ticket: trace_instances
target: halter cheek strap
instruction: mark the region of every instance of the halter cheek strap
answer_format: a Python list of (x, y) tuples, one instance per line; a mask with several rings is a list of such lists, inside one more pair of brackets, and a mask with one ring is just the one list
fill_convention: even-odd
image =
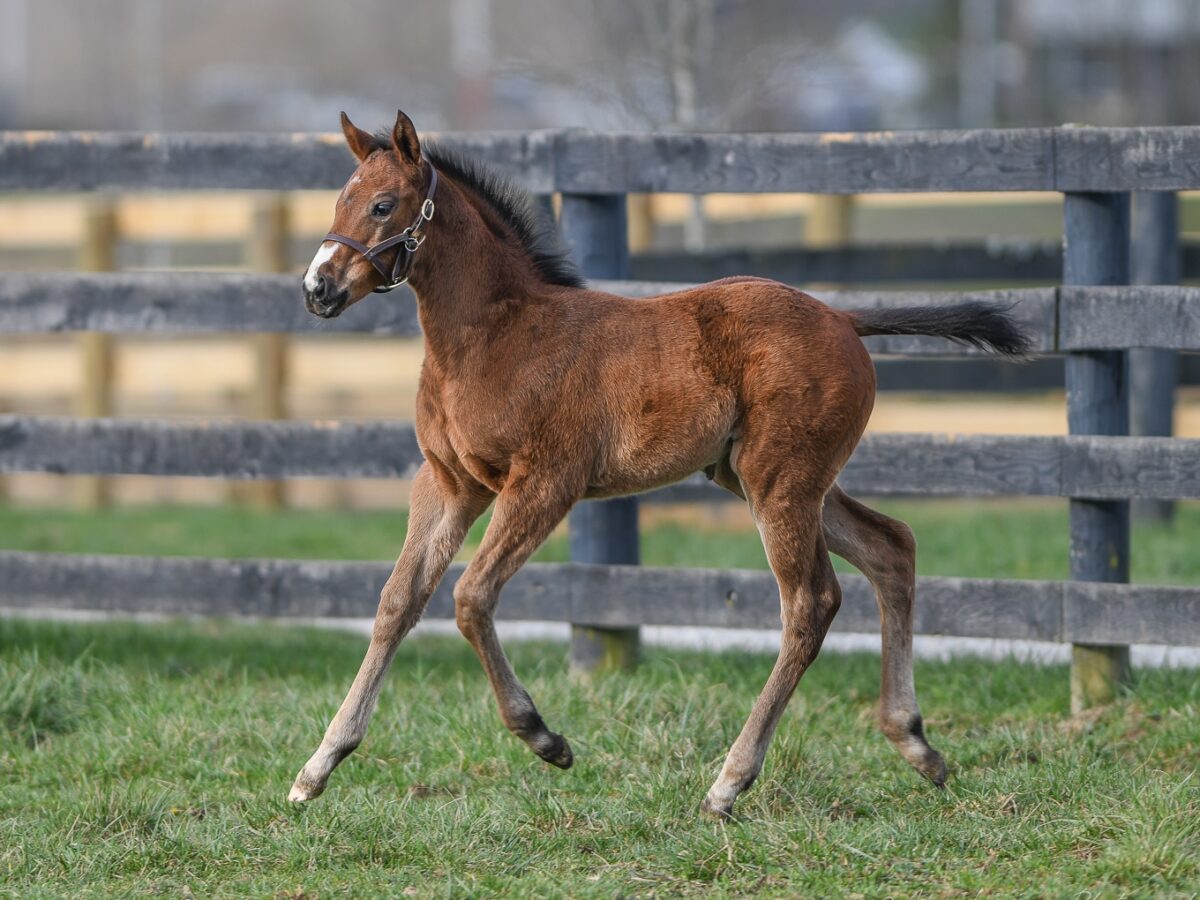
[[(435, 211), (434, 198), (438, 181), (438, 173), (430, 162), (430, 180), (426, 196), (414, 222), (401, 233), (385, 239), (370, 247), (352, 238), (331, 232), (323, 240), (337, 242), (347, 246), (364, 256), (385, 279), (385, 283), (373, 291), (377, 293), (386, 293), (406, 283), (411, 272), (415, 254), (425, 239), (424, 226), (432, 220)], [(381, 259), (381, 255), (394, 248), (398, 249), (390, 270)]]

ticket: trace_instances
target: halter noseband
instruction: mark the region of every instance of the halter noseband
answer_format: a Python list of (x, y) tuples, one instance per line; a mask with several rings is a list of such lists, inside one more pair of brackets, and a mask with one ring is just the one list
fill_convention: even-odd
[[(408, 282), (416, 251), (425, 240), (424, 225), (432, 220), (435, 210), (434, 197), (438, 181), (438, 173), (430, 162), (430, 180), (426, 196), (414, 222), (401, 233), (385, 239), (370, 248), (354, 239), (330, 231), (323, 240), (341, 243), (362, 254), (385, 279), (385, 284), (373, 290), (377, 293), (386, 293)], [(398, 248), (395, 260), (390, 270), (380, 259), (380, 255), (393, 248)]]

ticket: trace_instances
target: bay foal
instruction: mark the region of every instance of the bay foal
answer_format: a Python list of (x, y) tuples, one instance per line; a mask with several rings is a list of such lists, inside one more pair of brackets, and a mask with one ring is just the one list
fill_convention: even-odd
[(368, 651), (348, 695), (291, 790), (290, 800), (306, 801), (322, 793), (332, 770), (362, 741), (388, 666), (477, 517), (496, 502), (484, 540), (454, 590), (457, 624), (482, 661), (505, 725), (545, 761), (565, 769), (573, 762), (569, 743), (546, 726), (501, 648), (493, 622), (501, 588), (579, 500), (625, 494), (664, 485), (700, 471), (748, 502), (780, 590), (783, 638), (777, 662), (701, 808), (712, 815), (729, 816), (736, 798), (760, 773), (767, 746), (799, 679), (816, 656), (841, 599), (828, 550), (861, 568), (876, 590), (882, 622), (881, 729), (916, 770), (941, 786), (946, 764), (926, 739), (913, 685), (911, 649), (915, 543), (909, 528), (848, 498), (834, 482), (865, 428), (876, 394), (873, 364), (860, 335), (929, 333), (1020, 356), (1027, 340), (1002, 311), (982, 304), (853, 313), (834, 310), (790, 286), (759, 278), (732, 278), (651, 299), (634, 300), (588, 289), (529, 211), (527, 198), (467, 159), (422, 147), (411, 121), (401, 112), (390, 134), (373, 137), (342, 116), (342, 129), (359, 165), (337, 200), (333, 228), (303, 279), (307, 309), (329, 319), (371, 292), (409, 280), (417, 297), (426, 350), (417, 401), (416, 432), (425, 460), (414, 480), (408, 531), (401, 555), (383, 589)]

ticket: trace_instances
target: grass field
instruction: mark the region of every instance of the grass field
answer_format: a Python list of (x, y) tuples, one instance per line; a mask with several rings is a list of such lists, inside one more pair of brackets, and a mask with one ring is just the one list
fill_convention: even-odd
[[(1070, 718), (1065, 669), (969, 659), (918, 662), (917, 678), (930, 737), (952, 764), (948, 789), (939, 793), (909, 770), (874, 727), (879, 659), (870, 655), (826, 655), (809, 671), (775, 739), (763, 776), (739, 804), (740, 821), (724, 826), (699, 820), (696, 808), (771, 667), (767, 655), (650, 649), (639, 671), (585, 683), (568, 679), (562, 646), (514, 642), (509, 652), (551, 726), (571, 738), (578, 762), (567, 774), (542, 764), (502, 728), (483, 674), (465, 641), (425, 635), (402, 647), (368, 740), (334, 775), (328, 794), (302, 808), (285, 803), (286, 792), (352, 679), (365, 645), (358, 636), (266, 623), (69, 624), (0, 619), (0, 896), (196, 895), (201, 896), (599, 896), (1196, 895), (1200, 885), (1200, 676), (1189, 670), (1144, 670), (1120, 701), (1085, 718)], [(96, 513), (0, 505), (0, 548), (42, 551), (366, 559), (392, 558), (404, 538), (404, 512), (258, 512), (235, 508), (131, 507)], [(1066, 575), (1066, 510), (1060, 502), (891, 501), (879, 505), (915, 526), (924, 573), (1054, 579)], [(756, 533), (737, 515), (712, 518), (647, 510), (642, 553), (647, 565), (765, 566)], [(1135, 529), (1134, 578), (1200, 584), (1200, 509), (1184, 505), (1175, 526)], [(566, 558), (565, 535), (556, 535), (538, 555), (543, 561)], [(480, 522), (463, 552), (468, 556), (483, 532)]]
[(952, 764), (948, 788), (940, 793), (910, 772), (874, 727), (879, 659), (865, 655), (822, 656), (806, 677), (776, 736), (763, 776), (739, 804), (740, 820), (725, 826), (698, 819), (697, 805), (771, 666), (767, 656), (654, 650), (637, 673), (584, 683), (567, 679), (562, 647), (515, 643), (510, 653), (549, 722), (573, 740), (577, 765), (565, 774), (538, 761), (500, 726), (483, 674), (463, 641), (423, 636), (402, 648), (367, 741), (336, 773), (326, 796), (299, 808), (282, 799), (352, 677), (364, 646), (357, 636), (266, 624), (73, 624), (0, 620), (0, 893), (13, 897), (130, 895), (307, 897), (350, 896), (860, 896), (995, 894), (1029, 896), (1192, 895), (1200, 890), (1200, 679), (1182, 670), (1140, 671), (1132, 695), (1086, 719), (1069, 719), (1066, 674), (1059, 668), (968, 660), (917, 664), (929, 734)]
[[(406, 523), (404, 511), (289, 510), (269, 513), (233, 507), (129, 507), (96, 512), (0, 505), (0, 549), (124, 554), (333, 559), (394, 559), (402, 545)], [(919, 541), (918, 567), (921, 574), (1009, 578), (1066, 578), (1068, 573), (1068, 529), (1066, 501), (890, 500), (872, 504), (912, 525)], [(743, 516), (710, 517), (694, 508), (667, 512), (647, 508), (642, 540), (643, 563), (653, 565), (765, 568), (766, 562), (756, 530)], [(1133, 536), (1132, 578), (1143, 583), (1200, 584), (1200, 504), (1181, 504), (1174, 525), (1136, 525)], [(567, 559), (566, 534), (560, 530), (534, 557), (542, 562)], [(487, 519), (476, 524), (461, 555), (466, 558), (479, 543)]]

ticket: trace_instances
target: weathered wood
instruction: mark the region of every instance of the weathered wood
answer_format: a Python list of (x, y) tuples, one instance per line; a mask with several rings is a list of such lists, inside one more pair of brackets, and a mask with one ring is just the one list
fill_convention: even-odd
[(1053, 135), (1050, 129), (1017, 129), (1000, 131), (900, 132), (845, 134), (597, 134), (581, 131), (562, 132), (558, 138), (557, 189), (581, 193), (630, 192), (768, 192), (793, 191), (825, 194), (959, 190), (1053, 190)]
[[(584, 275), (589, 278), (623, 279), (628, 277), (629, 263), (626, 197), (622, 194), (562, 194), (559, 225), (563, 240)], [(568, 515), (570, 557), (573, 562), (592, 564), (617, 564), (636, 565), (640, 560), (637, 499), (630, 497), (601, 501), (585, 501), (576, 505)], [(634, 667), (639, 654), (640, 638), (637, 628), (603, 628), (579, 623), (572, 626), (570, 661), (572, 670), (582, 675)]]
[[(0, 607), (28, 609), (73, 609), (217, 616), (289, 616), (369, 617), (374, 613), (380, 590), (390, 571), (391, 563), (209, 559), (28, 553), (0, 551)], [(928, 577), (919, 579), (914, 631), (923, 634), (1053, 641), (1082, 640), (1097, 644), (1118, 640), (1177, 645), (1200, 644), (1200, 594), (1192, 588)], [(529, 564), (504, 589), (498, 615), (503, 619), (580, 622), (606, 628), (645, 625), (771, 628), (779, 626), (778, 589), (769, 571), (658, 568), (654, 567)], [(840, 575), (845, 598), (834, 631), (877, 633), (878, 615), (870, 585), (858, 575)], [(454, 619), (452, 589), (464, 566), (454, 565), (431, 599), (425, 618)]]
[(422, 460), (410, 423), (269, 422), (249, 421), (215, 423), (33, 417), (0, 415), (0, 470), (63, 473), (89, 473), (240, 478), (339, 477), (412, 477)]
[(1175, 286), (1082, 286), (1064, 285), (1060, 290), (1060, 349), (1064, 351), (1143, 347), (1154, 347), (1177, 350), (1200, 351), (1200, 288)]
[(1195, 587), (1069, 582), (1064, 585), (1063, 618), (1063, 639), (1097, 645), (1120, 645), (1132, 643), (1200, 646), (1200, 591)]
[(1108, 192), (1142, 190), (1168, 191), (1200, 188), (1200, 127), (1097, 128), (1089, 127), (1068, 127), (1054, 130), (1054, 189), (1066, 192)]
[(299, 277), (291, 275), (177, 272), (123, 273), (64, 273), (8, 274), (0, 275), (0, 333), (51, 333), (87, 330), (109, 333), (142, 333), (163, 334), (278, 331), (311, 334), (358, 332), (394, 336), (414, 336), (420, 334), (413, 295), (405, 289), (358, 303), (334, 320), (321, 320), (304, 310)]
[[(672, 191), (688, 193), (794, 191), (829, 194), (871, 192), (1022, 190), (1065, 191), (1183, 190), (1200, 188), (1200, 127), (1112, 129), (1080, 128), (826, 134), (602, 134), (581, 130), (483, 134), (425, 134), (426, 139), (477, 157), (500, 168), (534, 192), (614, 193)], [(354, 167), (340, 134), (177, 134), (0, 132), (0, 190), (245, 189), (312, 189), (340, 187)]]
[[(414, 297), (405, 287), (384, 297), (368, 297), (334, 320), (320, 320), (304, 310), (298, 279), (284, 275), (229, 273), (150, 272), (146, 273), (64, 273), (0, 274), (0, 333), (55, 333), (88, 330), (101, 332), (166, 334), (238, 332), (280, 332), (316, 334), (353, 332), (395, 336), (414, 336), (420, 333)], [(1012, 304), (1014, 313), (1032, 333), (1037, 352), (1052, 352), (1055, 339), (1055, 292), (1051, 287), (1013, 290), (954, 292), (824, 292), (819, 297), (837, 308), (864, 308), (953, 303), (971, 300)], [(979, 351), (936, 338), (882, 337), (866, 339), (873, 352), (886, 355), (979, 356)], [(598, 289), (642, 298), (690, 286), (685, 284), (596, 279), (591, 283)]]
[[(0, 414), (0, 472), (32, 472), (216, 477), (247, 479), (306, 477), (410, 477), (422, 461), (411, 422), (214, 422), (42, 417)], [(852, 493), (876, 495), (1003, 496), (1069, 496), (1100, 499), (1200, 497), (1200, 440), (1093, 436), (1051, 436), (872, 434), (863, 439), (839, 480)], [(699, 475), (645, 496), (652, 502), (709, 502), (731, 496)], [(617, 534), (632, 542), (635, 522), (625, 513)], [(580, 519), (579, 528), (605, 528)], [(626, 544), (620, 555), (631, 557), (633, 544)]]
[[(1064, 284), (1128, 285), (1130, 274), (1130, 198), (1129, 194), (1067, 193), (1064, 199)], [(1068, 423), (1071, 435), (1126, 435), (1129, 429), (1126, 360), (1123, 350), (1074, 352), (1066, 360)], [(1126, 583), (1129, 579), (1129, 501), (1073, 498), (1070, 503), (1070, 570), (1073, 581)], [(1117, 679), (1128, 671), (1128, 647), (1101, 647), (1078, 641), (1073, 656), (1071, 699), (1073, 711), (1110, 701), (1117, 688)]]
[[(1175, 192), (1142, 192), (1135, 196), (1132, 227), (1132, 282), (1139, 285), (1174, 285), (1180, 282), (1181, 257), (1179, 239), (1179, 202)], [(1170, 436), (1173, 432), (1175, 397), (1179, 369), (1177, 356), (1173, 351), (1154, 348), (1137, 348), (1129, 351), (1130, 405), (1130, 430), (1132, 434), (1146, 436)], [(1131, 512), (1135, 520), (1165, 523), (1173, 519), (1175, 507), (1170, 501), (1140, 498), (1133, 500)]]
[[(162, 134), (51, 132), (0, 132), (0, 190), (38, 191), (260, 189), (272, 190), (340, 188), (356, 166), (341, 134), (206, 134), (190, 133)], [(554, 191), (554, 132), (523, 133), (423, 135), (425, 139), (489, 162), (533, 192)]]

